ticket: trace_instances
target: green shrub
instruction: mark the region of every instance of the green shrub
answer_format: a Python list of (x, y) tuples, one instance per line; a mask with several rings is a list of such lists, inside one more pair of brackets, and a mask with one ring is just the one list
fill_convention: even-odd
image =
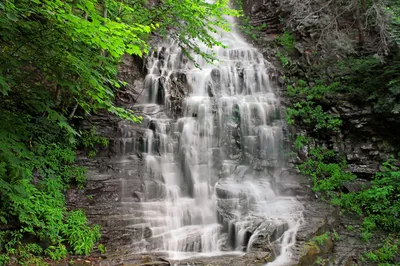
[(385, 240), (383, 243), (382, 247), (374, 251), (365, 252), (362, 256), (363, 261), (367, 260), (371, 262), (377, 262), (379, 266), (388, 266), (393, 265), (395, 256), (398, 255), (399, 249), (398, 247), (400, 243), (399, 241), (394, 239), (393, 235), (389, 235)]
[(336, 191), (340, 189), (343, 183), (354, 180), (357, 177), (353, 174), (345, 171), (346, 167), (347, 167), (346, 162), (342, 159), (338, 158), (334, 151), (323, 149), (318, 148), (310, 150), (310, 158), (305, 162), (298, 166), (298, 168), (302, 174), (306, 175), (311, 177), (313, 181), (313, 191), (321, 191), (327, 193)]
[(99, 243), (98, 248), (101, 254), (105, 254), (106, 252), (106, 247), (102, 244), (100, 244)]
[(387, 161), (383, 163), (381, 172), (378, 172), (372, 181), (370, 187), (358, 192), (343, 194), (339, 197), (334, 199), (334, 204), (338, 205), (345, 209), (359, 214), (360, 215), (364, 216), (362, 227), (362, 229), (366, 232), (364, 238), (368, 239), (371, 234), (370, 233), (379, 227), (387, 231), (396, 232), (400, 231), (400, 173), (399, 169), (395, 164), (396, 160), (392, 157)]
[[(310, 159), (297, 167), (302, 174), (310, 176), (313, 181), (313, 191), (325, 193), (334, 205), (339, 206), (344, 210), (359, 215), (363, 220), (361, 228), (361, 238), (368, 241), (376, 229), (383, 229), (390, 232), (400, 232), (400, 172), (395, 159), (393, 157), (382, 164), (381, 171), (377, 173), (375, 177), (371, 182), (371, 187), (364, 187), (361, 191), (346, 193), (341, 190), (343, 183), (352, 181), (357, 177), (353, 174), (345, 170), (347, 166), (345, 161), (336, 155), (334, 151), (323, 149), (312, 149), (310, 152)], [(350, 231), (353, 228), (348, 225)]]
[(69, 245), (73, 248), (74, 253), (80, 255), (85, 255), (89, 254), (93, 247), (95, 243), (99, 240), (100, 236), (100, 227), (97, 225), (92, 228), (88, 226), (87, 219), (83, 211), (77, 210), (68, 213), (66, 221), (66, 225), (63, 231), (65, 237), (68, 241)]
[(297, 121), (307, 126), (317, 133), (330, 132), (338, 132), (342, 123), (341, 117), (325, 112), (322, 108), (322, 106), (318, 105), (311, 101), (307, 101), (303, 102), (299, 102), (295, 103), (293, 107), (288, 107), (286, 110), (287, 114), (286, 115), (287, 123), (291, 125)]
[(99, 136), (96, 131), (97, 131), (95, 127), (93, 127), (88, 131), (84, 131), (81, 135), (81, 144), (84, 148), (88, 150), (88, 157), (93, 157), (98, 153), (99, 147), (99, 146), (103, 147), (107, 147), (109, 143), (109, 141), (107, 138)]
[(267, 25), (265, 23), (261, 25), (257, 26), (252, 25), (249, 17), (245, 15), (243, 15), (243, 4), (242, 0), (235, 0), (234, 2), (235, 8), (239, 11), (241, 15), (239, 18), (239, 24), (238, 26), (241, 32), (246, 36), (252, 39), (252, 40), (256, 40), (258, 36), (260, 36), (264, 30), (265, 31), (267, 29)]
[(320, 246), (322, 246), (325, 242), (326, 241), (329, 239), (329, 232), (325, 232), (324, 234), (317, 236), (314, 237), (310, 240), (312, 241), (319, 245)]
[(289, 65), (290, 63), (290, 59), (285, 53), (277, 51), (276, 55), (278, 58), (283, 68), (284, 67), (285, 67)]
[[(12, 223), (18, 230), (5, 230), (0, 232), (0, 265), (8, 265), (9, 261), (15, 264), (23, 265), (40, 264), (40, 256), (46, 256), (52, 259), (62, 259), (68, 252), (84, 254), (88, 252), (98, 238), (98, 227), (89, 227), (86, 223), (75, 227), (68, 219), (70, 215), (65, 206), (65, 190), (72, 182), (82, 188), (85, 180), (85, 169), (75, 165), (75, 142), (71, 142), (67, 130), (61, 130), (55, 122), (41, 118), (35, 119), (29, 114), (20, 109), (14, 109), (19, 112), (11, 112), (3, 108), (14, 108), (11, 106), (0, 106), (0, 118), (2, 122), (0, 129), (0, 224)], [(70, 234), (74, 234), (76, 238), (73, 242)], [(84, 248), (80, 248), (81, 243), (85, 244)], [(48, 130), (42, 129), (45, 124)], [(81, 234), (76, 233), (81, 230)]]
[(293, 98), (296, 102), (292, 107), (288, 107), (286, 117), (288, 124), (294, 124), (296, 123), (304, 125), (308, 127), (318, 134), (339, 132), (342, 121), (338, 115), (331, 114), (323, 110), (322, 106), (316, 102), (320, 100), (328, 93), (336, 90), (341, 85), (336, 82), (329, 85), (320, 84), (320, 82), (313, 86), (308, 86), (307, 82), (300, 79), (295, 82), (294, 85), (287, 85), (287, 96)]
[(296, 140), (295, 138), (295, 142), (294, 144), (296, 149), (299, 150), (303, 148), (309, 141), (307, 137), (303, 135), (297, 135)]
[(321, 99), (329, 93), (338, 91), (341, 86), (340, 82), (334, 82), (328, 85), (324, 84), (320, 81), (316, 82), (316, 84), (310, 87), (305, 80), (300, 79), (295, 82), (295, 85), (287, 85), (287, 96), (294, 98), (299, 98), (304, 99), (308, 101), (313, 101)]
[(276, 39), (279, 44), (288, 52), (292, 52), (294, 50), (295, 46), (295, 40), (294, 36), (290, 33), (286, 31), (283, 34), (279, 35)]
[(336, 232), (338, 231), (333, 230), (332, 234), (333, 240), (338, 241), (341, 239), (340, 235)]

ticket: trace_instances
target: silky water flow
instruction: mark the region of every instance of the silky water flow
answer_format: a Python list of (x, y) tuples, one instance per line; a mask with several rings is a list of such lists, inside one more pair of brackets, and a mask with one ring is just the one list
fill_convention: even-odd
[[(137, 252), (163, 252), (173, 259), (184, 259), (197, 256), (214, 256), (262, 251), (273, 247), (277, 258), (270, 265), (285, 265), (291, 261), (291, 248), (295, 242), (295, 235), (302, 221), (302, 205), (292, 196), (282, 196), (279, 191), (286, 185), (280, 178), (284, 163), (283, 132), (280, 103), (268, 74), (273, 69), (258, 51), (250, 45), (232, 28), (232, 32), (220, 32), (216, 37), (229, 48), (214, 48), (218, 60), (212, 64), (193, 54), (197, 66), (185, 56), (177, 45), (165, 43), (156, 51), (152, 52), (147, 59), (147, 74), (144, 83), (147, 103), (135, 107), (143, 109), (145, 114), (143, 124), (147, 128), (142, 139), (142, 150), (146, 168), (142, 190), (144, 195), (138, 203), (127, 204), (125, 208), (141, 208), (141, 214), (131, 226), (143, 228), (141, 240), (134, 243)], [(178, 99), (182, 99), (182, 106), (177, 106)]]

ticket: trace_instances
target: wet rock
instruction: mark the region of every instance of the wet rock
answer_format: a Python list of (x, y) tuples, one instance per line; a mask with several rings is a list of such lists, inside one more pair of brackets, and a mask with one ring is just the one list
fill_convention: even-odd
[(244, 257), (247, 261), (255, 263), (255, 265), (263, 264), (269, 262), (271, 262), (276, 258), (274, 253), (272, 252), (263, 252), (257, 251), (259, 252), (251, 252), (247, 253)]
[(282, 220), (275, 220), (271, 221), (262, 222), (255, 230), (251, 238), (252, 242), (250, 247), (249, 247), (251, 251), (266, 251), (271, 252), (272, 247), (271, 243), (272, 243), (281, 237), (289, 227), (286, 221)]
[(185, 98), (189, 93), (188, 88), (188, 83), (186, 73), (177, 71), (175, 71), (169, 76), (169, 80), (165, 80), (163, 83), (167, 94), (169, 105), (171, 109), (171, 114), (177, 117), (182, 115), (183, 107), (183, 102)]

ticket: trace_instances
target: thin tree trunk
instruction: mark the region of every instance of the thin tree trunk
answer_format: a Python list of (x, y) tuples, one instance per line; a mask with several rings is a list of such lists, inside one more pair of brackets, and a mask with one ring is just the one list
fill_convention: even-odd
[(357, 29), (358, 31), (358, 45), (359, 47), (363, 47), (365, 42), (364, 37), (363, 31), (363, 27), (361, 15), (361, 10), (358, 0), (353, 0), (353, 4), (356, 12), (355, 16)]
[(68, 118), (70, 121), (74, 116), (76, 111), (79, 105), (78, 102), (74, 105), (73, 109)]
[(55, 102), (55, 106), (57, 106), (61, 104), (61, 85), (60, 87), (58, 83), (56, 86)]

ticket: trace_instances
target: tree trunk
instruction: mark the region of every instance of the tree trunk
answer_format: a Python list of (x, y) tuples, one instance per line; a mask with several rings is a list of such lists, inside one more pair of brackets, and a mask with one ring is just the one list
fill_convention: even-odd
[[(358, 32), (358, 45), (360, 48), (364, 46), (365, 40), (364, 41), (363, 26), (361, 14), (361, 8), (358, 2), (358, 0), (353, 0), (353, 4), (355, 9), (355, 16), (356, 24)], [(365, 2), (364, 0), (361, 2)]]
[(74, 105), (73, 109), (68, 118), (70, 121), (74, 116), (76, 111), (79, 105), (78, 102)]

